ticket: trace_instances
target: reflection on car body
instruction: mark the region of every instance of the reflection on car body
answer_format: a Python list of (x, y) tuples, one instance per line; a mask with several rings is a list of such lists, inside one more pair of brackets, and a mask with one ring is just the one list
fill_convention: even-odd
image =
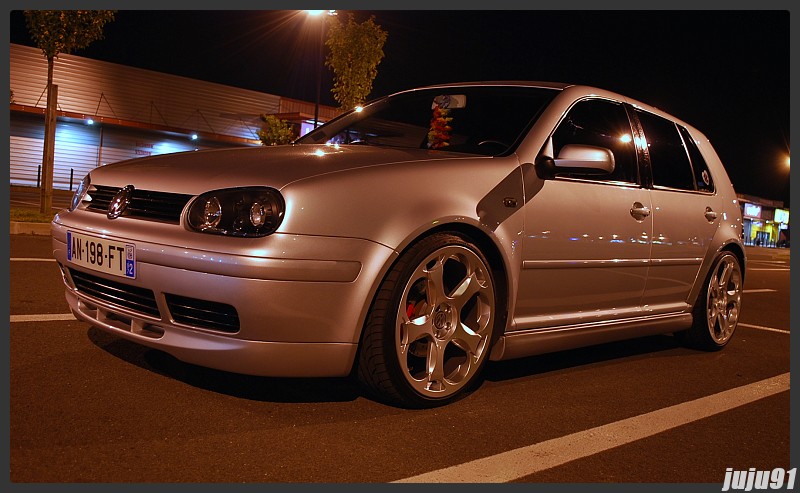
[(740, 211), (732, 185), (710, 141), (694, 127), (646, 104), (597, 88), (549, 83), (498, 82), (439, 85), (394, 94), (348, 112), (287, 146), (217, 150), (146, 157), (96, 168), (83, 180), (69, 209), (58, 213), (52, 224), (53, 251), (62, 271), (71, 308), (79, 319), (118, 336), (169, 353), (186, 362), (252, 375), (304, 377), (353, 375), (379, 398), (396, 405), (420, 407), (449, 403), (474, 389), (487, 360), (501, 360), (659, 333), (673, 333), (689, 346), (711, 350), (724, 348), (735, 331), (740, 308), (745, 262)]

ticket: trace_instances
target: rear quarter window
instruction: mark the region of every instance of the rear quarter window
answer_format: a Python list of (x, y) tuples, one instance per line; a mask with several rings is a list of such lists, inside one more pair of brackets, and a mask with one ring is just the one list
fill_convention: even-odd
[(714, 192), (714, 186), (713, 179), (707, 164), (695, 141), (687, 129), (679, 125), (678, 127), (689, 155), (694, 176), (696, 189), (705, 192)]

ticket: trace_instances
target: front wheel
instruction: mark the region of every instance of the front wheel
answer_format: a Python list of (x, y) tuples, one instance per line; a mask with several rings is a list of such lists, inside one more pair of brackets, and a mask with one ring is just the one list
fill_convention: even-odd
[(358, 375), (361, 382), (382, 400), (405, 407), (429, 407), (445, 404), (461, 397), (474, 386), (489, 353), (494, 331), (497, 296), (489, 263), (474, 243), (460, 235), (452, 233), (437, 233), (422, 240), (403, 253), (384, 279), (369, 314), (362, 338), (358, 362)]
[(694, 308), (693, 316), (694, 320), (691, 328), (676, 334), (679, 339), (688, 346), (705, 350), (718, 350), (723, 348), (731, 339), (738, 323), (743, 287), (743, 278), (739, 260), (733, 253), (726, 251), (719, 253), (707, 277), (703, 290), (700, 294)]

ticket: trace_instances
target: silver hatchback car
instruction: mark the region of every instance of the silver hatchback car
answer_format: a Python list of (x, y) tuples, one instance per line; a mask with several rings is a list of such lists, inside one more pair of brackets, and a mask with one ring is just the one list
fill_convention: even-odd
[(379, 399), (398, 406), (423, 407), (448, 403), (475, 389), (487, 360), (503, 360), (654, 334), (671, 333), (688, 345), (707, 350), (721, 350), (734, 334), (741, 305), (745, 263), (740, 206), (725, 170), (709, 140), (694, 127), (646, 104), (598, 88), (539, 82), (487, 82), (441, 85), (400, 92), (347, 112), (289, 145), (179, 153), (142, 158), (99, 167), (86, 176), (67, 209), (52, 220), (53, 251), (64, 277), (67, 299), (77, 319), (128, 340), (166, 352), (185, 362), (250, 375), (305, 377), (353, 375)]

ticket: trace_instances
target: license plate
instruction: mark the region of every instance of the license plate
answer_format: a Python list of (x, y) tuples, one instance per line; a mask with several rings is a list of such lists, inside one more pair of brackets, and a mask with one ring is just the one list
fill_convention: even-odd
[(136, 263), (135, 244), (109, 240), (67, 231), (67, 260), (73, 263), (97, 271), (116, 276), (134, 279), (136, 275)]

